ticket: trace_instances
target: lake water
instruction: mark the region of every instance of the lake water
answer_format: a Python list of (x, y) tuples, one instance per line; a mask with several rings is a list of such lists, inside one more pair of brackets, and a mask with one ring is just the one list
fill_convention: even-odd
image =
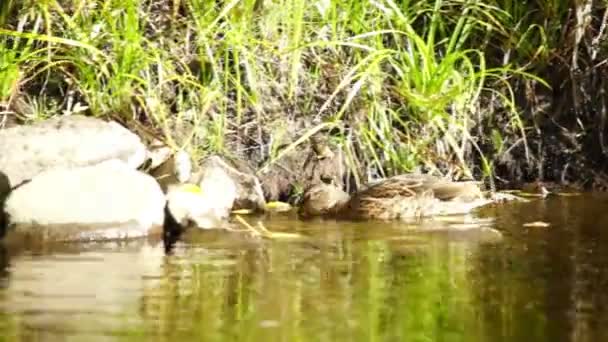
[[(162, 241), (151, 239), (117, 243), (61, 244), (29, 246), (4, 246), (0, 255), (0, 341), (129, 341), (142, 340), (175, 341), (181, 340), (212, 341), (574, 341), (608, 341), (608, 196), (592, 194), (576, 197), (557, 197), (487, 209), (472, 217), (428, 221), (417, 227), (402, 224), (377, 222), (359, 223), (316, 220), (304, 222), (280, 214), (263, 219), (268, 229), (298, 233), (306, 238), (297, 240), (265, 240), (234, 232), (193, 232), (185, 236), (167, 252)], [(551, 224), (547, 227), (528, 227), (524, 224), (538, 220)], [(245, 217), (253, 224), (257, 218)]]

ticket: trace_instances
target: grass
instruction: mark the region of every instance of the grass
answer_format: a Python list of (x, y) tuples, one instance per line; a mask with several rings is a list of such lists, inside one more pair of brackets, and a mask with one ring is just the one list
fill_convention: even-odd
[[(526, 159), (531, 154), (528, 144), (529, 128), (535, 124), (516, 101), (522, 85), (535, 84), (548, 89), (549, 84), (536, 76), (548, 67), (563, 35), (558, 26), (569, 8), (567, 4), (538, 2), (528, 4), (459, 0), (358, 2), (354, 1), (254, 0), (215, 2), (196, 0), (169, 1), (165, 0), (76, 0), (72, 1), (8, 2), (2, 7), (0, 37), (0, 99), (6, 107), (26, 94), (42, 94), (57, 99), (61, 105), (37, 110), (47, 116), (75, 112), (115, 118), (144, 127), (176, 148), (186, 148), (198, 156), (215, 153), (246, 157), (259, 169), (266, 169), (300, 146), (316, 131), (330, 131), (335, 144), (346, 154), (351, 172), (360, 183), (372, 175), (383, 176), (420, 168), (457, 177), (494, 177), (495, 163), (514, 146), (522, 146)], [(555, 20), (541, 20), (556, 15)]]

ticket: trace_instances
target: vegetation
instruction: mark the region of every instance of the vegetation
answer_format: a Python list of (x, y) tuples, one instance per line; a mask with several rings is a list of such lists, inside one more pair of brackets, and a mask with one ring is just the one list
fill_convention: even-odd
[(606, 96), (605, 71), (607, 7), (605, 2), (515, 1), (423, 0), (336, 1), (274, 0), (208, 1), (198, 0), (11, 0), (2, 2), (0, 19), (0, 98), (4, 113), (21, 121), (37, 120), (53, 115), (80, 113), (117, 118), (148, 136), (162, 137), (174, 148), (186, 147), (198, 155), (217, 153), (246, 157), (257, 168), (275, 163), (320, 130), (332, 137), (331, 142), (343, 151), (355, 180), (362, 181), (368, 175), (389, 175), (422, 167), (430, 172), (503, 181), (545, 179), (563, 181), (602, 180), (597, 172), (606, 169)]

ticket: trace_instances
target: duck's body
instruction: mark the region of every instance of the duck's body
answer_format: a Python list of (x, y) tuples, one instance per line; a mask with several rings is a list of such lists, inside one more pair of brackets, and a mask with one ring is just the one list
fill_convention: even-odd
[(490, 200), (484, 198), (478, 184), (472, 181), (462, 182), (455, 182), (428, 175), (406, 174), (388, 178), (370, 185), (363, 189), (349, 196), (341, 190), (329, 184), (320, 184), (311, 188), (306, 192), (300, 212), (303, 216), (318, 216), (322, 215), (353, 219), (380, 219), (384, 220), (399, 219), (407, 219), (424, 216), (459, 214), (467, 213), (477, 207), (490, 203)]

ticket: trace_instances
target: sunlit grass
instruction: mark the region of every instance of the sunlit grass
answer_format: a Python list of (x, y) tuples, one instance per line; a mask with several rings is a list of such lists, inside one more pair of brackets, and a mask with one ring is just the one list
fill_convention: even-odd
[[(56, 1), (14, 5), (21, 21), (10, 21), (0, 32), (3, 38), (20, 44), (7, 44), (0, 52), (0, 98), (16, 97), (23, 79), (37, 92), (49, 92), (65, 98), (59, 111), (117, 118), (151, 127), (151, 131), (175, 148), (186, 147), (198, 156), (215, 153), (250, 157), (261, 170), (273, 165), (319, 131), (331, 131), (338, 148), (342, 148), (355, 179), (364, 183), (369, 175), (387, 175), (421, 168), (460, 177), (492, 176), (493, 160), (512, 141), (502, 135), (509, 134), (525, 139), (525, 124), (516, 108), (509, 80), (513, 75), (528, 76), (507, 64), (489, 67), (485, 52), (494, 37), (511, 36), (504, 24), (519, 19), (508, 12), (519, 13), (516, 4), (501, 6), (468, 1), (419, 1), (402, 3), (389, 0), (370, 2), (346, 1), (233, 1), (214, 3), (198, 0), (182, 0), (169, 5), (163, 1)], [(511, 125), (505, 132), (479, 136), (480, 126), (494, 115), (506, 116)], [(537, 29), (529, 24), (518, 42), (511, 41), (517, 50), (539, 57), (542, 51), (526, 43)], [(489, 99), (500, 113), (489, 113), (481, 109)], [(480, 139), (496, 146), (489, 150), (479, 145)], [(41, 50), (19, 43), (25, 39)], [(294, 128), (299, 119), (309, 124)]]

